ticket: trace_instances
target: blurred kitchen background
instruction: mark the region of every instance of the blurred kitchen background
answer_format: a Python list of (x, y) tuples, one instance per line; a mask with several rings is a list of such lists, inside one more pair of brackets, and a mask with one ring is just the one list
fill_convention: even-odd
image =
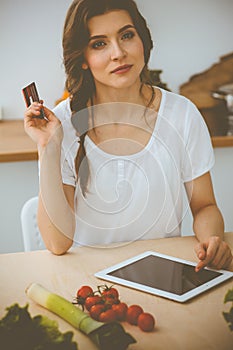
[[(63, 25), (66, 13), (71, 1), (67, 0), (29, 0), (0, 0), (0, 116), (3, 120), (18, 119), (23, 119), (23, 113), (25, 108), (21, 88), (35, 80), (40, 94), (46, 105), (51, 108), (63, 94), (65, 79), (62, 58), (62, 48), (61, 44)], [(231, 58), (233, 51), (232, 35), (233, 31), (233, 0), (135, 0), (147, 21), (152, 33), (154, 47), (149, 64), (150, 69), (160, 71), (160, 79), (173, 92), (182, 92), (185, 96), (189, 93), (191, 85), (191, 96), (196, 104), (195, 83), (191, 77), (201, 74), (204, 88), (205, 75), (216, 63), (220, 68), (219, 73), (221, 77), (221, 62), (224, 57)], [(0, 163), (0, 253), (23, 251), (23, 246), (20, 222), (20, 211), (25, 201), (31, 197), (37, 195), (38, 189), (38, 172), (37, 161), (24, 161)], [(233, 146), (228, 147), (215, 147), (216, 162), (212, 174), (217, 200), (225, 219), (226, 231), (233, 231)], [(211, 131), (212, 135), (225, 134), (225, 129), (221, 127), (226, 121), (226, 103), (223, 99), (218, 101), (223, 109), (222, 115), (214, 116), (215, 120)], [(190, 213), (184, 219), (183, 234), (192, 234)], [(201, 104), (210, 129), (213, 118)], [(209, 87), (211, 91), (222, 84), (215, 82)], [(225, 74), (229, 77), (233, 72), (230, 68)], [(199, 92), (202, 83), (196, 85)], [(217, 103), (212, 97), (211, 102)], [(202, 94), (196, 103), (202, 99)], [(216, 128), (217, 123), (221, 129)]]

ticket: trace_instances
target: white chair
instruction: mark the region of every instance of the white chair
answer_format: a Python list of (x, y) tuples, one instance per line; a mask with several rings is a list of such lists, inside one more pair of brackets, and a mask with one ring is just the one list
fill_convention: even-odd
[(37, 224), (37, 213), (38, 201), (38, 197), (33, 197), (26, 201), (23, 206), (21, 210), (21, 223), (23, 238), (24, 247), (24, 251), (29, 251), (46, 249), (44, 244), (40, 233)]

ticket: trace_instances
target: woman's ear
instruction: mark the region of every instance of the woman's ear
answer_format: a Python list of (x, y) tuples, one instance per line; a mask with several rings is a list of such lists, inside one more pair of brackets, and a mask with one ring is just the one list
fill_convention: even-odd
[(88, 65), (84, 62), (82, 65), (82, 69), (87, 70), (88, 69)]

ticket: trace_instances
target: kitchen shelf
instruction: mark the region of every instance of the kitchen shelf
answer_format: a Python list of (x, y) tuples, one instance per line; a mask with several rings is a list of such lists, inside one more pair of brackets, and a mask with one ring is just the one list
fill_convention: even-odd
[[(2, 120), (0, 123), (0, 162), (10, 162), (25, 161), (38, 160), (38, 154), (36, 145), (25, 132), (24, 129), (23, 120)], [(217, 136), (212, 138), (213, 147), (233, 147), (233, 136)]]
[(217, 148), (218, 147), (233, 147), (233, 136), (217, 136), (210, 138), (212, 139), (212, 143), (213, 147)]
[(24, 131), (24, 127), (23, 120), (0, 120), (0, 162), (10, 162), (25, 161), (38, 160), (38, 154), (36, 145)]

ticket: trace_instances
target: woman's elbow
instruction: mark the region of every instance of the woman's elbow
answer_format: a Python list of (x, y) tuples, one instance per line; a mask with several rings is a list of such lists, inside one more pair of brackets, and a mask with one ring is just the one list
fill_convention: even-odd
[(69, 241), (71, 242), (66, 242), (65, 244), (63, 243), (62, 245), (56, 244), (54, 244), (47, 246), (47, 249), (53, 254), (59, 256), (66, 254), (72, 246), (73, 242), (74, 241)]

